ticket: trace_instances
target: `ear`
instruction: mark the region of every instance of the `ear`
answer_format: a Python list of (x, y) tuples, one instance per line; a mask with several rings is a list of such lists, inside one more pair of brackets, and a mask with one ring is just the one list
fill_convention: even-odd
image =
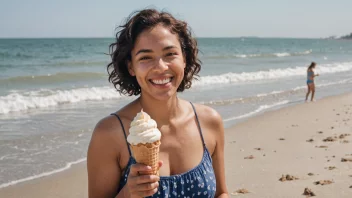
[(131, 61), (128, 61), (128, 69), (129, 73), (131, 76), (135, 76), (135, 71), (134, 73), (133, 67)]

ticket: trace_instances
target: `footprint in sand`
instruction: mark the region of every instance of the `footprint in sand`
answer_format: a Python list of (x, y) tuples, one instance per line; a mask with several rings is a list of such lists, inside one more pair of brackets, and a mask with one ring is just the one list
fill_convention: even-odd
[(352, 158), (343, 158), (342, 157), (341, 162), (352, 162)]
[(296, 177), (288, 174), (284, 175), (282, 175), (282, 177), (278, 180), (282, 182), (287, 181), (297, 180), (300, 179)]
[(331, 181), (332, 180), (321, 180), (319, 181), (314, 182), (315, 185), (327, 185), (335, 182)]
[(349, 134), (345, 133), (347, 134), (342, 134), (338, 137), (341, 139), (345, 139), (344, 138), (351, 135)]
[(328, 148), (328, 146), (322, 145), (320, 146), (315, 146), (318, 148)]
[(330, 166), (325, 168), (326, 169), (333, 170), (337, 168), (334, 166)]
[(231, 193), (231, 195), (245, 194), (250, 193), (248, 190), (243, 188), (244, 189), (240, 189), (236, 191)]
[(337, 140), (337, 137), (330, 137), (332, 136), (328, 137), (322, 140), (325, 142), (332, 142)]
[(251, 156), (244, 157), (244, 159), (254, 159), (254, 156), (253, 155), (249, 155)]

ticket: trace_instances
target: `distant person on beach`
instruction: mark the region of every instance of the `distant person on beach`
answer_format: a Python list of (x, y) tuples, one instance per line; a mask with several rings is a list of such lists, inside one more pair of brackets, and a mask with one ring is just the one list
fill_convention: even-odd
[(313, 69), (315, 69), (316, 65), (315, 61), (314, 63), (313, 61), (308, 68), (307, 71), (307, 90), (305, 102), (306, 101), (307, 103), (308, 99), (309, 96), (311, 92), (312, 93), (311, 97), (311, 101), (314, 101), (315, 90), (315, 86), (314, 79), (316, 76), (319, 76), (319, 74), (315, 74)]
[[(193, 104), (178, 97), (178, 93), (190, 88), (193, 80), (201, 68), (196, 40), (192, 36), (189, 26), (186, 22), (176, 19), (171, 14), (151, 9), (146, 9), (132, 14), (123, 25), (119, 26), (120, 30), (116, 35), (116, 42), (110, 45), (111, 62), (107, 67), (110, 82), (114, 85), (118, 92), (130, 96), (138, 96), (136, 99), (115, 112), (99, 121), (94, 130), (88, 149), (87, 160), (89, 197), (130, 197), (134, 198), (149, 197), (229, 197), (225, 181), (224, 158), (224, 130), (221, 116), (212, 108), (198, 104)], [(159, 175), (141, 175), (140, 172), (150, 171), (151, 167), (136, 163), (131, 147), (126, 140), (129, 134), (130, 124), (134, 118), (142, 110), (147, 113), (157, 123), (157, 127), (161, 133)], [(149, 127), (149, 123), (142, 127)]]

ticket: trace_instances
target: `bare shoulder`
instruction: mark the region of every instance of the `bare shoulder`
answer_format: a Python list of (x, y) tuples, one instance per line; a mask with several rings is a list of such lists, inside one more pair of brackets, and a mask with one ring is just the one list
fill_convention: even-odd
[(129, 112), (134, 112), (134, 106), (132, 102), (119, 110), (116, 114), (118, 115), (122, 122), (122, 125), (116, 115), (111, 115), (107, 116), (99, 121), (96, 125), (92, 135), (91, 142), (90, 144), (94, 144), (96, 149), (100, 150), (105, 149), (110, 150), (106, 152), (113, 152), (120, 157), (120, 152), (124, 153), (128, 153), (126, 142), (125, 133), (127, 133), (126, 127), (129, 126), (131, 119), (133, 119)]
[(214, 109), (210, 107), (205, 105), (196, 104), (193, 106), (195, 106), (199, 120), (202, 130), (206, 143), (207, 147), (209, 151), (212, 156), (216, 153), (216, 148), (220, 148), (223, 147), (224, 143), (224, 130), (222, 118), (220, 114)]
[(121, 125), (118, 120), (114, 115), (110, 115), (100, 120), (96, 125), (92, 135), (92, 139), (94, 138), (99, 139), (110, 140), (108, 139), (113, 140), (117, 138), (118, 134), (122, 134), (119, 132), (122, 132), (122, 128)]
[(214, 109), (208, 106), (199, 104), (194, 104), (195, 108), (196, 108), (197, 114), (199, 118), (202, 123), (201, 124), (211, 128), (217, 131), (219, 129), (221, 129), (223, 124), (221, 115)]
[(124, 137), (122, 127), (117, 118), (113, 115), (110, 115), (100, 120), (96, 125), (92, 135), (88, 151), (99, 152), (106, 152), (110, 154), (110, 156), (114, 156), (117, 157), (119, 156), (119, 152), (124, 142)]

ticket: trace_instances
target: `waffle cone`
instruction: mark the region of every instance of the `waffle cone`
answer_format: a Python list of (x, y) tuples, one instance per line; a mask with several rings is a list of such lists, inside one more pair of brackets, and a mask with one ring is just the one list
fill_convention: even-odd
[(144, 175), (159, 175), (159, 168), (158, 164), (159, 158), (159, 149), (161, 142), (157, 141), (153, 143), (140, 144), (136, 145), (131, 145), (133, 155), (137, 162), (138, 163), (144, 164), (151, 167), (153, 169), (150, 171), (140, 171), (139, 174)]

